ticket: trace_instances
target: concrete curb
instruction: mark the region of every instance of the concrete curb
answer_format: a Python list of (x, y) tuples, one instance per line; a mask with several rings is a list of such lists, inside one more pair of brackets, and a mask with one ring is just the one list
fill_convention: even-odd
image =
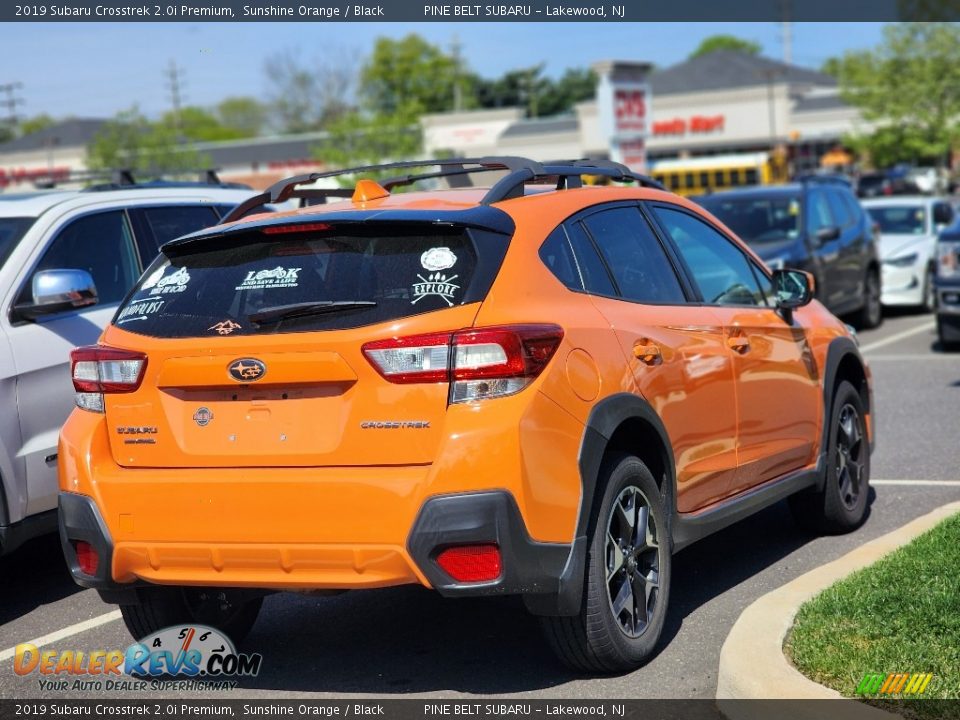
[[(840, 700), (842, 695), (807, 678), (791, 665), (783, 653), (784, 640), (801, 605), (842, 578), (869, 565), (960, 511), (960, 501), (943, 506), (887, 534), (865, 544), (836, 560), (809, 572), (760, 598), (744, 610), (731, 630), (721, 650), (717, 693), (718, 707), (730, 720), (739, 720), (750, 714), (742, 700), (802, 699), (807, 700)], [(816, 707), (818, 703), (780, 703), (777, 709), (778, 718), (820, 718), (823, 708)], [(889, 720), (898, 716), (858, 702), (846, 703), (844, 717), (866, 720)]]

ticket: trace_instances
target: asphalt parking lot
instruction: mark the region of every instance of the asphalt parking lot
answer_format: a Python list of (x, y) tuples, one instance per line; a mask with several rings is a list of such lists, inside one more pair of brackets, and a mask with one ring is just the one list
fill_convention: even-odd
[[(605, 698), (713, 698), (719, 655), (726, 634), (743, 609), (760, 596), (799, 575), (960, 496), (960, 450), (955, 429), (960, 427), (960, 354), (944, 354), (937, 345), (932, 316), (898, 313), (876, 330), (860, 334), (860, 343), (874, 373), (878, 446), (872, 458), (873, 496), (868, 520), (857, 532), (843, 537), (813, 538), (798, 530), (783, 502), (679, 554), (675, 560), (672, 602), (660, 652), (648, 665), (630, 674), (614, 677), (579, 678), (561, 667), (541, 639), (536, 622), (513, 599), (445, 601), (427, 590), (411, 588), (349, 593), (330, 598), (284, 594), (269, 597), (244, 649), (264, 654), (261, 675), (244, 681), (229, 697), (376, 696), (499, 696), (574, 699)], [(76, 587), (64, 567), (56, 537), (37, 539), (0, 563), (3, 600), (0, 604), (0, 697), (55, 697), (39, 689), (36, 674), (21, 678), (13, 673), (12, 651), (15, 644), (53, 635), (37, 644), (57, 649), (106, 650), (126, 648), (132, 641), (122, 623), (94, 592)], [(98, 697), (132, 697), (126, 693), (94, 693)]]

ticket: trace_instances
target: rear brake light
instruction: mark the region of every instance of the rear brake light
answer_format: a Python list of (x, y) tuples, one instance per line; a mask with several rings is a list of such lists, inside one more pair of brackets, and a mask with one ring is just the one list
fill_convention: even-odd
[(80, 570), (85, 574), (89, 576), (95, 576), (99, 565), (99, 557), (97, 551), (88, 543), (84, 541), (74, 541), (74, 546)]
[(542, 372), (556, 351), (563, 337), (563, 329), (555, 325), (514, 325), (463, 330), (458, 332), (413, 336), (366, 343), (362, 348), (365, 355), (377, 371), (391, 383), (453, 382), (449, 399), (454, 403), (511, 395), (520, 391)]
[(494, 544), (471, 545), (450, 547), (442, 551), (436, 558), (437, 564), (451, 577), (458, 582), (479, 582), (495, 580), (500, 577), (502, 569), (501, 557), (498, 546)]
[(332, 226), (327, 223), (302, 223), (300, 224), (289, 224), (268, 226), (263, 229), (264, 234), (281, 234), (305, 232), (314, 232), (330, 230)]
[(78, 407), (96, 412), (103, 412), (103, 394), (128, 393), (137, 390), (141, 384), (147, 361), (146, 354), (102, 346), (87, 346), (74, 349), (71, 353), (71, 374), (76, 394), (76, 403)]

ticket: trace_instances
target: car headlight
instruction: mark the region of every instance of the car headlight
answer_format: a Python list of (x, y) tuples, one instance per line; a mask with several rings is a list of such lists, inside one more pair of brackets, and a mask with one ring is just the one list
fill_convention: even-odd
[(911, 266), (915, 264), (919, 256), (917, 252), (911, 254), (891, 259), (884, 259), (883, 264), (893, 267), (902, 268)]
[(938, 244), (938, 276), (944, 278), (960, 277), (960, 242), (956, 241), (945, 241), (941, 240)]

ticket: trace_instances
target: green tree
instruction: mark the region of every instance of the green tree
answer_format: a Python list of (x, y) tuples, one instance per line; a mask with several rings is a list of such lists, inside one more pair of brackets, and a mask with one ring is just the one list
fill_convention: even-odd
[(179, 114), (172, 111), (165, 113), (161, 118), (159, 125), (173, 130), (185, 140), (197, 142), (208, 142), (228, 140), (240, 138), (246, 136), (241, 130), (223, 125), (213, 113), (195, 106), (189, 106), (180, 109)]
[(55, 121), (52, 117), (44, 113), (25, 120), (19, 124), (19, 131), (21, 135), (26, 135), (43, 130), (54, 125)]
[(875, 164), (884, 165), (899, 161), (926, 159), (944, 160), (958, 136), (957, 119), (960, 115), (960, 27), (952, 23), (904, 23), (885, 27), (883, 41), (874, 49), (846, 53), (837, 64), (841, 94), (845, 101), (859, 108), (864, 118), (876, 125), (877, 131), (853, 139), (855, 145), (869, 152)]
[(575, 104), (595, 97), (597, 80), (595, 73), (591, 70), (586, 68), (570, 68), (556, 81), (550, 84), (546, 91), (539, 101), (539, 114), (545, 116), (571, 111)]
[(269, 57), (265, 64), (265, 70), (271, 89), (269, 99), (276, 125), (282, 132), (300, 133), (318, 130), (352, 112), (351, 99), (356, 82), (356, 63), (350, 50), (329, 51), (326, 58), (317, 58), (308, 64), (302, 61), (297, 51), (285, 50)]
[(143, 173), (174, 174), (209, 166), (210, 162), (207, 157), (184, 145), (173, 127), (165, 123), (152, 123), (139, 112), (135, 107), (119, 113), (104, 125), (87, 147), (87, 166), (95, 170), (131, 169)]
[(456, 59), (415, 33), (398, 40), (382, 37), (377, 39), (372, 55), (363, 65), (360, 75), (360, 94), (365, 109), (374, 115), (393, 116), (414, 119), (423, 114), (448, 111), (453, 108), (455, 88), (462, 71)]
[(746, 53), (752, 55), (758, 55), (763, 48), (759, 43), (728, 34), (719, 34), (706, 37), (688, 57), (691, 59), (714, 52), (724, 50), (736, 51)]
[(239, 131), (246, 137), (252, 137), (260, 135), (266, 127), (268, 116), (268, 110), (266, 106), (255, 98), (241, 96), (226, 98), (216, 106), (216, 114), (222, 125)]

